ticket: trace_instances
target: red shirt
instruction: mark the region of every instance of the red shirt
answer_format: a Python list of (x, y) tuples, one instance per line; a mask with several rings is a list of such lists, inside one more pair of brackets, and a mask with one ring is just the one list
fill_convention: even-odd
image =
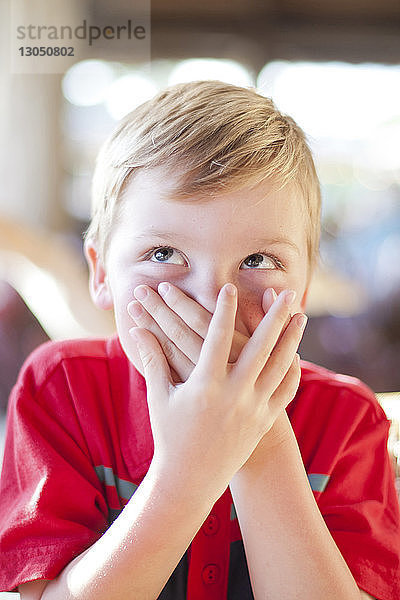
[[(54, 579), (71, 560), (95, 542), (119, 514), (148, 470), (153, 455), (153, 443), (146, 400), (145, 381), (127, 359), (116, 335), (110, 338), (47, 342), (35, 350), (25, 362), (10, 398), (3, 468), (0, 485), (0, 590), (13, 591), (19, 584), (36, 579)], [(387, 451), (388, 420), (370, 389), (354, 378), (335, 374), (325, 369), (303, 361), (301, 382), (296, 396), (287, 409), (317, 503), (330, 531), (359, 587), (380, 600), (400, 598), (399, 558), (400, 554), (399, 507), (394, 485), (393, 469)], [(253, 599), (241, 535), (228, 488), (218, 501), (161, 593), (160, 599), (167, 600), (244, 600)]]

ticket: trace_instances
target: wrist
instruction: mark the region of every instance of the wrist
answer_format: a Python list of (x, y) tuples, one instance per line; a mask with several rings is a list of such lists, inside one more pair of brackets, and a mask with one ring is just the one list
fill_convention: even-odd
[(165, 462), (154, 457), (145, 478), (150, 486), (156, 491), (157, 495), (163, 498), (175, 510), (179, 507), (189, 506), (191, 511), (203, 513), (205, 518), (212, 507), (228, 486), (228, 482), (219, 482), (215, 476), (208, 473), (202, 474), (200, 469), (194, 468), (185, 462), (184, 464), (175, 462), (166, 465)]
[(283, 448), (290, 444), (294, 437), (294, 433), (291, 424), (287, 415), (286, 410), (282, 410), (276, 419), (270, 430), (263, 436), (251, 455), (238, 472), (246, 471), (251, 469), (264, 468), (267, 461), (273, 460), (277, 453), (281, 453)]

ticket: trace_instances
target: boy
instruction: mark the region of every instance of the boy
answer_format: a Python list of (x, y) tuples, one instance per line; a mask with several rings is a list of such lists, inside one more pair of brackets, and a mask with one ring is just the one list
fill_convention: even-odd
[(358, 381), (303, 362), (301, 372), (297, 350), (304, 328), (307, 291), (318, 254), (320, 195), (312, 158), (300, 128), (256, 92), (217, 82), (198, 82), (171, 87), (124, 118), (100, 152), (93, 184), (93, 218), (85, 239), (92, 298), (98, 307), (115, 311), (117, 334), (113, 338), (52, 342), (42, 345), (27, 359), (11, 397), (1, 493), (1, 589), (19, 590), (23, 599), (219, 599), (390, 599), (400, 597), (399, 560), (399, 511), (386, 444), (389, 423), (371, 391)]

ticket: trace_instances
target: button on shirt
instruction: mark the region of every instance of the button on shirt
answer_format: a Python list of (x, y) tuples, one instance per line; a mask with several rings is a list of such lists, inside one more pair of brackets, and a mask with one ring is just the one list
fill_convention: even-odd
[(210, 514), (207, 519), (203, 525), (203, 530), (205, 534), (206, 535), (210, 536), (215, 535), (218, 531), (219, 527), (219, 523), (218, 518), (215, 514)]
[(218, 583), (220, 575), (220, 569), (218, 565), (210, 564), (205, 566), (202, 572), (202, 574), (203, 580), (206, 585), (214, 584)]
[(226, 598), (227, 594), (229, 567), (231, 531), (231, 523), (230, 519), (232, 498), (228, 488), (215, 504), (211, 512), (191, 544), (188, 577), (187, 597), (193, 600), (220, 600)]

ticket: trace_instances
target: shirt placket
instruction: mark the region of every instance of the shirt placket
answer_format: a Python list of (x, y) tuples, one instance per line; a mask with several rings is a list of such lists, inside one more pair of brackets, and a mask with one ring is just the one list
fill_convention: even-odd
[(190, 549), (190, 559), (187, 590), (187, 600), (224, 600), (227, 596), (229, 568), (230, 534), (230, 515), (232, 500), (228, 487), (224, 493), (215, 504), (205, 521), (193, 540)]

